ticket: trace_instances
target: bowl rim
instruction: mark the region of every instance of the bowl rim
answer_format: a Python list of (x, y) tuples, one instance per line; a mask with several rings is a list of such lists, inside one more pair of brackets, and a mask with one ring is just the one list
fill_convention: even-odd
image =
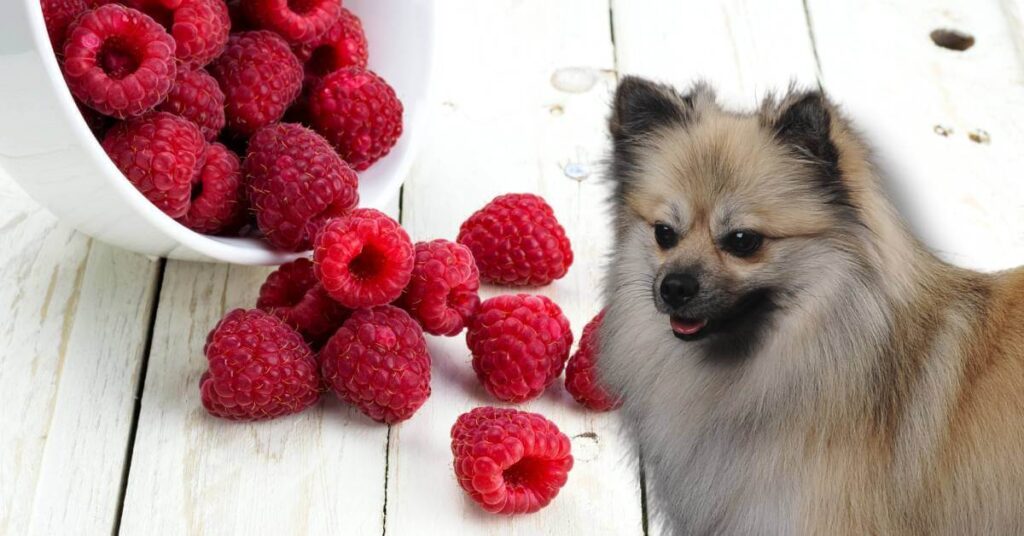
[[(101, 170), (105, 181), (112, 183), (116, 193), (149, 223), (179, 245), (164, 256), (173, 259), (174, 252), (182, 247), (200, 254), (211, 261), (251, 265), (270, 265), (281, 264), (309, 254), (309, 250), (294, 252), (275, 250), (259, 238), (219, 237), (199, 233), (176, 221), (153, 204), (128, 181), (104, 151), (98, 138), (93, 134), (82, 116), (64, 79), (46, 29), (41, 4), (36, 0), (24, 0), (29, 14), (29, 30), (35, 49), (41, 52), (43, 68), (50, 83), (56, 86), (60, 111), (67, 117), (71, 117), (72, 128), (91, 162)], [(395, 174), (402, 176), (402, 182), (410, 170), (419, 145), (419, 136), (428, 111), (425, 107), (431, 100), (434, 84), (434, 53), (437, 39), (435, 9), (426, 9), (424, 22), (427, 34), (425, 44), (428, 48), (424, 54), (426, 75), (421, 92), (421, 108), (411, 119), (403, 130), (403, 139), (398, 142), (408, 144), (395, 167)], [(432, 0), (420, 0), (427, 3)]]

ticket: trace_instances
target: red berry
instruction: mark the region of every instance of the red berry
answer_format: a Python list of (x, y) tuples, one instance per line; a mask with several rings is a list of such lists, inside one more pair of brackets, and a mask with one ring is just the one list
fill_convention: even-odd
[(333, 144), (341, 156), (357, 170), (363, 170), (388, 153), (395, 144), (402, 131), (402, 121), (403, 107), (390, 85), (373, 72), (357, 68), (345, 68), (327, 75), (313, 91), (309, 101), (310, 119), (315, 129)]
[(209, 71), (217, 80), (226, 97), (225, 111), (228, 129), (243, 136), (251, 135), (260, 128), (279, 120), (301, 91), (303, 76), (302, 65), (282, 39), (274, 33), (265, 31), (255, 31), (232, 34), (222, 55), (210, 64)]
[(64, 74), (68, 87), (74, 96), (87, 105), (106, 115), (122, 118), (137, 116), (153, 108), (163, 100), (171, 90), (177, 70), (174, 56), (175, 44), (171, 36), (152, 18), (136, 10), (113, 4), (99, 7), (82, 15), (69, 29), (64, 51)]
[(315, 240), (313, 253), (317, 276), (332, 297), (349, 308), (369, 307), (389, 303), (398, 298), (410, 280), (414, 264), (414, 248), (405, 230), (395, 221), (386, 215), (374, 209), (361, 208), (355, 210), (347, 217), (330, 220), (321, 230)]
[(354, 171), (343, 161), (326, 141), (314, 132), (298, 124), (278, 123), (261, 128), (249, 141), (247, 156), (243, 165), (245, 181), (248, 185), (251, 204), (256, 214), (258, 226), (272, 245), (282, 249), (295, 251), (309, 248), (318, 229), (328, 218), (346, 215), (358, 202), (358, 179)]
[(238, 224), (245, 206), (242, 200), (244, 193), (241, 180), (239, 157), (218, 142), (208, 146), (205, 163), (200, 172), (193, 180), (191, 191), (191, 201), (187, 213), (178, 221), (195, 231), (207, 234), (219, 234)]
[(314, 275), (313, 263), (308, 258), (300, 258), (282, 265), (270, 274), (259, 290), (257, 308), (276, 316), (297, 330), (313, 347), (318, 347), (332, 335), (352, 313), (329, 297)]
[(621, 399), (610, 394), (598, 381), (595, 368), (597, 359), (599, 355), (599, 329), (604, 316), (603, 310), (584, 327), (577, 352), (569, 360), (565, 369), (565, 387), (577, 402), (592, 410), (599, 411), (607, 411), (621, 406)]
[(176, 43), (176, 56), (184, 69), (195, 69), (203, 67), (223, 52), (231, 27), (227, 6), (223, 0), (118, 0), (145, 13), (154, 19), (170, 32)]
[(199, 129), (192, 123), (177, 116), (162, 111), (116, 124), (106, 135), (102, 142), (103, 147), (111, 159), (129, 181), (158, 208), (173, 218), (181, 218), (188, 212), (192, 190), (193, 179), (201, 169), (205, 159), (206, 143)]
[(242, 3), (242, 7), (249, 21), (261, 28), (276, 32), (289, 42), (295, 44), (310, 43), (322, 35), (339, 19), (342, 0), (248, 0)]
[(497, 197), (470, 217), (462, 224), (457, 240), (472, 251), (483, 281), (491, 283), (513, 286), (543, 286), (566, 275), (573, 258), (572, 248), (564, 230), (555, 217), (553, 210), (541, 197), (531, 194), (506, 194)]
[(305, 64), (306, 73), (315, 75), (318, 79), (337, 70), (350, 67), (366, 69), (368, 61), (368, 45), (360, 19), (349, 10), (342, 8), (340, 18), (326, 33), (313, 42), (307, 45), (295, 47), (296, 54)]
[(208, 336), (204, 349), (210, 368), (203, 375), (200, 382), (202, 404), (213, 415), (230, 420), (249, 421), (269, 419), (302, 411), (318, 401), (320, 383), (316, 362), (311, 351), (298, 333), (277, 318), (262, 311), (237, 309), (227, 314)]
[(396, 304), (405, 309), (417, 320), (426, 332), (436, 335), (453, 336), (461, 332), (479, 306), (479, 274), (470, 251), (464, 246), (445, 240), (436, 240), (429, 242), (420, 242), (415, 245), (415, 262), (411, 279), (402, 296)]
[(195, 123), (201, 130), (207, 140), (214, 141), (225, 124), (225, 118), (224, 107), (225, 97), (215, 79), (204, 70), (188, 71), (179, 71), (171, 92), (165, 101), (158, 106), (157, 110), (175, 114)]
[(566, 482), (573, 463), (570, 440), (554, 424), (539, 414), (503, 408), (479, 407), (461, 415), (451, 429), (452, 449), (455, 473), (460, 485), (470, 498), (488, 512), (504, 514), (534, 513), (549, 504)]
[(420, 326), (404, 311), (391, 305), (382, 305), (367, 309), (357, 310), (330, 339), (319, 354), (324, 378), (329, 387), (342, 399), (356, 405), (361, 411), (372, 419), (390, 424), (408, 419), (430, 396), (430, 359)]
[(62, 56), (68, 27), (77, 17), (89, 9), (89, 5), (83, 0), (40, 0), (46, 28), (54, 51), (56, 55)]
[(498, 399), (507, 402), (517, 403), (537, 397), (560, 375), (569, 353), (573, 338), (568, 321), (556, 304), (544, 296), (520, 294), (496, 296), (483, 302), (469, 324), (467, 335), (467, 344), (473, 355), (473, 368), (485, 389)]

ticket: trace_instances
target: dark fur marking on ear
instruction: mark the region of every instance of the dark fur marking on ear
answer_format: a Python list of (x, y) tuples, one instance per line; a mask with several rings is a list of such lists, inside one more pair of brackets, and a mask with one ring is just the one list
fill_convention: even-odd
[(615, 183), (614, 201), (621, 203), (630, 180), (633, 175), (645, 138), (657, 129), (671, 125), (686, 126), (693, 118), (693, 93), (682, 96), (671, 87), (633, 76), (626, 76), (621, 81), (615, 94), (612, 112), (608, 124), (613, 143), (613, 148), (609, 169), (609, 176)]
[(850, 207), (849, 193), (843, 183), (839, 166), (839, 152), (831, 137), (831, 113), (823, 95), (818, 92), (808, 92), (791, 101), (779, 115), (772, 126), (777, 139), (813, 162), (819, 167), (820, 171), (817, 175), (820, 185), (830, 202)]

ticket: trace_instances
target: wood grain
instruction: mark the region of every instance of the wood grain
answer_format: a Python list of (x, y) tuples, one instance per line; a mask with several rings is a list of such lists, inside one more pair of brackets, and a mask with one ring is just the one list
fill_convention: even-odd
[[(198, 384), (207, 363), (202, 351), (207, 334), (229, 309), (254, 307), (259, 287), (272, 269), (170, 261), (167, 266), (154, 329), (153, 340), (121, 524), (121, 534), (379, 534), (382, 528), (387, 427), (373, 422), (331, 396), (304, 413), (261, 423), (231, 423), (208, 415), (201, 405)], [(398, 200), (389, 204), (388, 211), (397, 216)]]
[[(550, 202), (573, 243), (576, 259), (567, 277), (541, 289), (484, 288), (484, 297), (522, 291), (550, 296), (567, 313), (577, 338), (582, 327), (601, 307), (598, 287), (609, 236), (604, 200), (608, 192), (600, 180), (600, 160), (605, 150), (604, 118), (615, 78), (607, 4), (585, 0), (558, 2), (464, 1), (438, 3), (446, 29), (439, 32), (435, 115), (414, 171), (405, 186), (403, 221), (414, 239), (455, 238), (460, 222), (495, 196), (509, 192), (537, 192)], [(484, 393), (472, 371), (464, 334), (453, 338), (430, 337), (428, 342), (433, 361), (432, 396), (412, 419), (391, 428), (386, 534), (642, 534), (642, 515), (637, 474), (615, 414), (590, 414), (574, 403), (558, 380), (541, 398), (517, 407), (547, 415), (572, 439), (576, 464), (559, 496), (545, 509), (529, 516), (505, 517), (486, 514), (466, 497), (455, 480), (451, 462), (449, 430), (459, 414), (481, 405), (504, 405)]]
[(94, 534), (110, 532), (116, 523), (123, 470), (134, 410), (134, 400), (155, 294), (158, 262), (101, 244), (64, 226), (25, 195), (7, 176), (0, 173), (0, 280), (0, 337), (0, 391), (5, 399), (0, 418), (0, 534)]
[[(991, 271), (1024, 264), (1024, 151), (1024, 68), (1019, 3), (990, 1), (894, 2), (871, 0), (859, 3), (807, 0), (820, 60), (823, 84), (871, 140), (895, 200), (918, 234), (947, 260), (967, 266)], [(935, 29), (955, 29), (975, 37), (975, 44), (964, 52), (937, 47), (928, 36)]]

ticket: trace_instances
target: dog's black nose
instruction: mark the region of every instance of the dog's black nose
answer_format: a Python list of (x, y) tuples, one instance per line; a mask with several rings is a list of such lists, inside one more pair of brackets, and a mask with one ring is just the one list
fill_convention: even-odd
[(666, 304), (672, 307), (678, 307), (683, 305), (698, 294), (699, 289), (699, 284), (696, 278), (692, 275), (680, 273), (673, 273), (666, 276), (663, 280), (660, 287), (660, 293), (662, 298)]

